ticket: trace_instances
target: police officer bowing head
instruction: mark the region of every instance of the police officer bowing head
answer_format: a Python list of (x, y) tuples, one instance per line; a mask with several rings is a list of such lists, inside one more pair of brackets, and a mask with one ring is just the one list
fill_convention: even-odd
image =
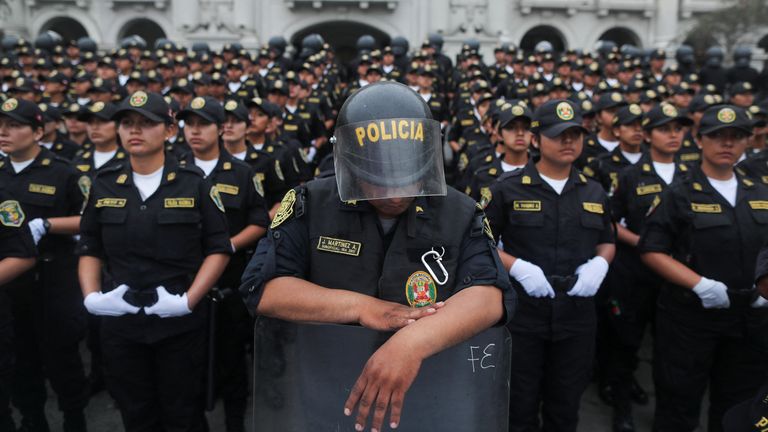
[(560, 99), (547, 102), (534, 111), (532, 129), (541, 154), (538, 162), (531, 161), (522, 169), (507, 173), (491, 186), (491, 199), (486, 210), (494, 238), (499, 244), (501, 259), (510, 276), (520, 283), (518, 290), (520, 301), (515, 319), (511, 324), (514, 369), (511, 378), (510, 430), (537, 430), (540, 417), (544, 419), (543, 430), (575, 431), (578, 423), (579, 401), (590, 379), (596, 328), (596, 319), (593, 298), (606, 275), (615, 250), (606, 196), (599, 184), (588, 179), (573, 166), (582, 149), (584, 129), (578, 107), (572, 102)]
[[(129, 156), (128, 161), (101, 172), (96, 176), (81, 222), (79, 275), (85, 306), (91, 314), (102, 315), (102, 341), (107, 387), (119, 406), (126, 431), (151, 430), (199, 430), (202, 417), (200, 398), (203, 376), (207, 306), (205, 295), (220, 276), (228, 262), (231, 248), (222, 201), (217, 189), (206, 181), (201, 170), (194, 166), (181, 166), (175, 158), (165, 156), (164, 141), (174, 134), (170, 107), (159, 94), (138, 91), (126, 98), (115, 114), (120, 138)], [(102, 287), (101, 278), (102, 265), (109, 269), (115, 288)]]
[[(495, 324), (501, 324), (511, 313), (511, 303), (505, 308), (503, 293), (510, 283), (496, 257), (483, 214), (472, 199), (445, 185), (439, 125), (422, 98), (407, 86), (393, 82), (373, 83), (353, 93), (341, 108), (335, 134), (334, 158), (336, 176), (313, 181), (289, 191), (242, 279), (248, 305), (261, 314), (286, 320), (359, 324), (378, 331), (395, 331), (394, 335), (372, 355), (344, 405), (346, 415), (355, 415), (356, 430), (363, 430), (374, 405), (373, 428), (381, 430), (385, 413), (391, 405), (389, 424), (399, 424), (404, 394), (410, 387), (424, 358)], [(428, 336), (429, 343), (418, 342)]]

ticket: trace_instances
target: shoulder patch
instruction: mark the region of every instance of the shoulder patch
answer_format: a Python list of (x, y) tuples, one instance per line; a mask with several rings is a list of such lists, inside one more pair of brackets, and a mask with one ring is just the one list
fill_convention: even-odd
[(284, 177), (279, 160), (275, 160), (274, 168), (277, 176), (281, 181), (285, 181)]
[(262, 182), (261, 177), (259, 174), (255, 174), (252, 179), (253, 183), (254, 186), (257, 192), (263, 197), (264, 197), (264, 188)]
[(18, 201), (14, 200), (7, 200), (0, 203), (0, 222), (3, 226), (17, 228), (21, 227), (24, 222), (26, 217)]
[(221, 212), (225, 212), (225, 209), (217, 187), (215, 185), (210, 187), (209, 195), (211, 199), (216, 206)]
[(278, 227), (287, 220), (293, 215), (293, 210), (296, 199), (296, 190), (290, 189), (283, 198), (281, 202), (277, 212), (270, 226), (271, 230)]

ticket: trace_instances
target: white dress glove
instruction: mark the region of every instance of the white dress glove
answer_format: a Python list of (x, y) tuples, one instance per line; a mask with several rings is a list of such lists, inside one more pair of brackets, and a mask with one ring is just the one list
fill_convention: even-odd
[(764, 308), (768, 307), (768, 300), (759, 295), (758, 295), (756, 299), (751, 303), (751, 307), (754, 308)]
[(555, 294), (554, 290), (546, 278), (541, 268), (536, 265), (521, 259), (517, 258), (509, 271), (509, 275), (517, 280), (531, 297), (538, 298), (547, 297), (554, 298)]
[(608, 271), (609, 265), (607, 261), (601, 256), (595, 256), (577, 268), (575, 272), (578, 278), (571, 290), (566, 293), (570, 296), (585, 297), (591, 297), (596, 294)]
[(31, 220), (28, 224), (29, 228), (31, 232), (35, 245), (37, 245), (42, 238), (48, 233), (45, 228), (43, 219), (38, 218)]
[(162, 285), (156, 288), (158, 299), (154, 305), (144, 308), (146, 315), (156, 315), (162, 318), (176, 317), (186, 315), (191, 313), (188, 304), (187, 294), (175, 295), (170, 294)]
[(84, 305), (90, 314), (94, 315), (109, 316), (121, 316), (127, 314), (135, 314), (139, 312), (140, 308), (127, 303), (123, 298), (124, 295), (129, 288), (127, 285), (122, 284), (110, 292), (104, 293), (100, 291), (91, 293), (86, 296), (84, 300)]
[(693, 287), (693, 291), (699, 296), (705, 309), (727, 308), (731, 305), (727, 294), (727, 287), (721, 282), (702, 277), (700, 281)]

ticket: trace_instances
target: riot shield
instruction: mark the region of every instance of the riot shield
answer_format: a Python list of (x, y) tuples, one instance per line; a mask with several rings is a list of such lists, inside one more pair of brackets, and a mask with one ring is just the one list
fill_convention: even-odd
[[(354, 431), (355, 416), (343, 416), (343, 407), (351, 389), (369, 358), (391, 335), (355, 326), (337, 325), (299, 324), (261, 317), (256, 322), (254, 346), (254, 431)], [(508, 431), (509, 389), (511, 338), (505, 327), (490, 329), (424, 361), (416, 379), (406, 395), (398, 432), (434, 430), (504, 432)]]

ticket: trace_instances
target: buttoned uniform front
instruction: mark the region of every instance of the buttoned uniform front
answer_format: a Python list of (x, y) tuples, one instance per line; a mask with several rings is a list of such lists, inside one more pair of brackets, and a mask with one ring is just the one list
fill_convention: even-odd
[[(266, 238), (260, 243), (256, 253), (244, 274), (241, 290), (251, 311), (256, 309), (263, 287), (269, 280), (282, 276), (298, 277), (327, 288), (351, 290), (385, 300), (409, 305), (409, 278), (418, 272), (429, 273), (421, 257), (433, 250), (442, 254), (442, 264), (447, 272), (447, 282), (436, 286), (436, 296), (429, 299), (429, 305), (444, 300), (462, 289), (477, 285), (493, 285), (504, 291), (506, 315), (509, 319), (514, 309), (515, 294), (509, 292), (509, 280), (495, 252), (495, 247), (488, 236), (483, 213), (470, 198), (449, 187), (447, 196), (417, 197), (389, 233), (383, 233), (377, 214), (372, 206), (365, 201), (345, 202), (340, 200), (335, 177), (312, 181), (290, 192), (284, 201), (285, 210), (290, 216), (284, 221), (279, 212)], [(438, 278), (442, 278), (438, 263), (431, 257), (426, 260)]]
[[(623, 414), (631, 413), (631, 389), (633, 376), (638, 364), (637, 354), (648, 326), (652, 324), (655, 316), (656, 301), (662, 281), (654, 272), (643, 264), (637, 248), (617, 240), (617, 251), (604, 285), (610, 287), (604, 299), (605, 303), (605, 340), (601, 373), (605, 384), (611, 387), (615, 408)], [(612, 217), (615, 223), (623, 224), (631, 232), (639, 235), (644, 227), (647, 214), (661, 194), (669, 186), (655, 171), (652, 160), (648, 154), (644, 154), (637, 164), (626, 168), (619, 173), (617, 185), (610, 199)], [(679, 162), (675, 167), (672, 185), (680, 184), (688, 174), (688, 166)]]
[(761, 247), (768, 237), (768, 188), (736, 173), (738, 185), (735, 207), (731, 206), (711, 185), (699, 167), (690, 168), (690, 177), (684, 182), (671, 187), (661, 195), (660, 201), (647, 219), (638, 247), (641, 253), (658, 252), (670, 255), (704, 277), (722, 282), (727, 287), (730, 306), (725, 309), (705, 309), (699, 297), (690, 289), (666, 283), (660, 292), (657, 309), (654, 372), (657, 395), (655, 431), (691, 431), (698, 426), (701, 397), (710, 386), (709, 430), (720, 430), (720, 422), (724, 412), (732, 405), (749, 397), (765, 379), (766, 364), (764, 352), (768, 347), (768, 309), (751, 308), (754, 298), (753, 279), (756, 258)]
[[(9, 284), (7, 290), (14, 317), (15, 344), (17, 363), (13, 383), (13, 402), (25, 418), (42, 418), (47, 394), (45, 383), (47, 377), (57, 395), (60, 409), (65, 412), (82, 410), (88, 402), (89, 393), (79, 350), (79, 342), (85, 337), (86, 317), (77, 279), (77, 261), (74, 255), (75, 242), (71, 236), (50, 234), (43, 237), (38, 244), (39, 260), (37, 266)], [(16, 173), (9, 159), (0, 161), (0, 186), (24, 208), (27, 222), (37, 218), (43, 219), (78, 215), (81, 210), (88, 183), (68, 162), (42, 147), (40, 152), (30, 165)]]
[(91, 178), (95, 177), (96, 173), (103, 170), (107, 170), (116, 165), (124, 163), (127, 156), (127, 154), (123, 148), (118, 146), (115, 151), (115, 155), (101, 166), (97, 168), (95, 167), (94, 156), (94, 151), (87, 151), (74, 157), (71, 162), (71, 165), (77, 169), (77, 170)]
[[(241, 276), (251, 255), (248, 250), (242, 249), (233, 253), (227, 266), (216, 285), (222, 297), (214, 301), (218, 301), (216, 317), (216, 378), (217, 393), (224, 401), (227, 420), (232, 422), (233, 430), (237, 424), (243, 425), (247, 398), (246, 346), (253, 325), (245, 306), (237, 291)], [(207, 181), (217, 187), (225, 210), (230, 237), (234, 237), (249, 225), (255, 225), (266, 229), (270, 222), (264, 198), (256, 189), (256, 175), (247, 164), (233, 157), (222, 148), (216, 165), (207, 177)], [(181, 165), (194, 165), (194, 158), (191, 154), (181, 161)]]
[(522, 169), (507, 173), (491, 186), (491, 199), (486, 211), (495, 240), (502, 242), (504, 252), (540, 267), (555, 292), (555, 298), (534, 298), (518, 287), (519, 304), (515, 319), (509, 325), (512, 336), (512, 359), (514, 366), (511, 379), (510, 410), (510, 431), (539, 430), (539, 410), (542, 403), (543, 431), (576, 431), (580, 398), (590, 380), (596, 325), (594, 298), (566, 295), (577, 280), (576, 269), (595, 256), (597, 245), (614, 242), (607, 199), (600, 186), (573, 168), (560, 196), (541, 177), (532, 160)]
[[(27, 227), (22, 224), (26, 219), (26, 215), (19, 202), (12, 197), (4, 190), (4, 186), (0, 184), (0, 209), (2, 213), (0, 221), (0, 261), (7, 258), (26, 258), (35, 257), (37, 253), (32, 237)], [(0, 430), (14, 432), (15, 428), (9, 407), (11, 394), (12, 376), (15, 362), (13, 338), (13, 317), (11, 309), (11, 303), (7, 293), (5, 285), (0, 285)], [(11, 211), (17, 213), (12, 216)]]
[[(150, 306), (157, 301), (156, 288), (162, 285), (173, 296), (185, 293), (205, 257), (212, 254), (231, 254), (231, 248), (222, 199), (197, 167), (180, 167), (175, 158), (166, 157), (160, 186), (143, 202), (133, 182), (132, 171), (129, 161), (100, 173), (95, 179), (81, 222), (81, 237), (78, 247), (78, 255), (95, 257), (102, 260), (115, 285), (126, 284), (130, 289), (125, 300), (140, 306)], [(115, 317), (103, 317), (102, 337), (108, 389), (117, 402), (127, 431), (182, 430), (197, 430), (201, 417), (201, 396), (203, 377), (207, 304), (203, 300), (189, 314), (170, 318), (162, 318), (141, 312)]]

